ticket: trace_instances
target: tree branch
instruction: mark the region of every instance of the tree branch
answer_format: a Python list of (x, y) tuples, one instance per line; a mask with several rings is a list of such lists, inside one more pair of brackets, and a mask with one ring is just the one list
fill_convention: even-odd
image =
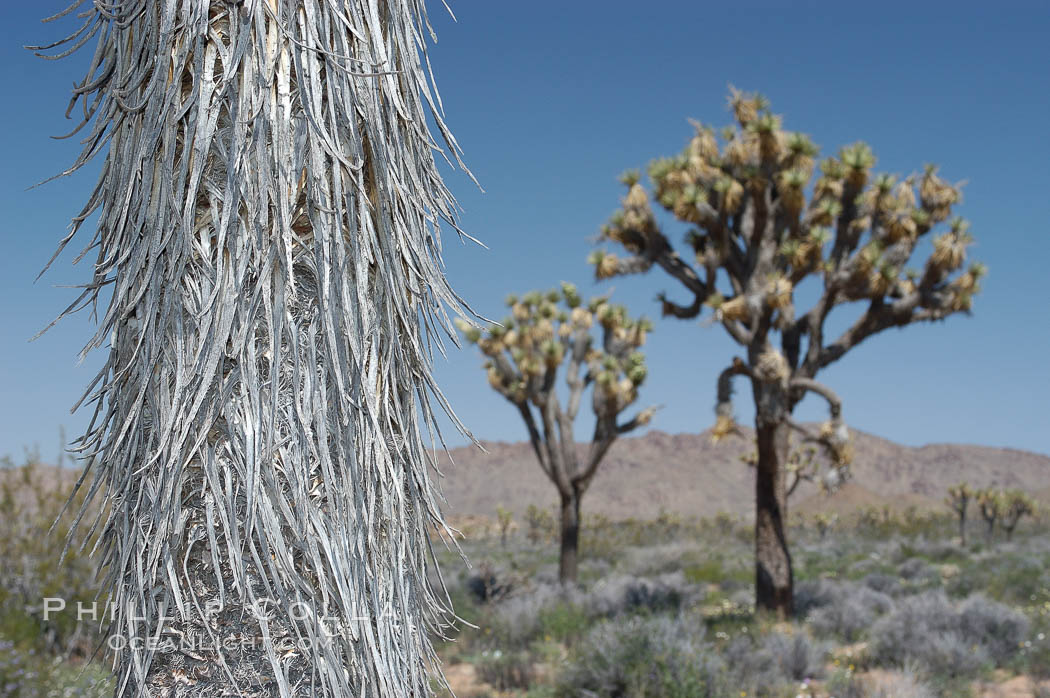
[(824, 398), (828, 402), (830, 415), (834, 419), (840, 417), (842, 404), (841, 400), (834, 391), (825, 385), (812, 379), (801, 377), (796, 377), (789, 382), (789, 387), (803, 391), (815, 392)]
[(700, 313), (702, 309), (702, 302), (700, 296), (694, 296), (694, 300), (691, 305), (687, 306), (680, 305), (668, 299), (666, 295), (661, 292), (657, 297), (661, 304), (661, 310), (663, 315), (669, 315), (679, 319), (691, 319), (697, 317)]
[(542, 469), (549, 479), (555, 480), (553, 472), (543, 452), (543, 440), (538, 430), (530, 408), (527, 402), (513, 403), (517, 406), (528, 429), (531, 444)]
[(823, 368), (837, 360), (849, 350), (871, 335), (893, 326), (903, 326), (913, 322), (912, 311), (918, 300), (917, 292), (905, 298), (888, 305), (880, 299), (873, 300), (869, 307), (861, 317), (837, 339), (831, 344), (821, 349), (816, 364), (816, 369)]
[(570, 391), (566, 412), (570, 421), (575, 421), (581, 403), (582, 395), (588, 381), (579, 375), (581, 366), (591, 345), (591, 336), (589, 330), (585, 328), (579, 328), (575, 332), (571, 345), (571, 354), (566, 374), (566, 381)]
[(558, 427), (560, 438), (559, 442), (561, 447), (563, 466), (567, 478), (571, 483), (578, 469), (577, 457), (575, 447), (575, 439), (573, 429), (573, 423), (560, 408), (556, 399), (553, 399), (554, 405), (554, 415)]
[(741, 345), (746, 347), (751, 344), (753, 337), (753, 333), (742, 325), (739, 321), (723, 318), (722, 325), (730, 336)]
[(669, 274), (678, 280), (698, 298), (702, 301), (706, 299), (710, 292), (707, 286), (692, 267), (688, 264), (667, 244), (665, 239), (664, 248), (655, 258), (655, 262)]
[(637, 428), (647, 425), (655, 412), (663, 407), (662, 405), (648, 407), (635, 415), (632, 419), (625, 423), (616, 426), (616, 433), (622, 435), (630, 432)]
[(730, 366), (723, 370), (720, 374), (717, 383), (717, 400), (719, 404), (727, 403), (731, 403), (732, 397), (732, 378), (737, 375), (743, 375), (752, 376), (752, 372), (745, 362), (738, 357), (734, 357)]
[(544, 428), (544, 442), (551, 467), (552, 480), (562, 494), (569, 494), (573, 491), (563, 462), (561, 450), (558, 446), (558, 439), (555, 410), (556, 402), (556, 396), (553, 391), (546, 392), (540, 409)]
[(581, 492), (586, 490), (592, 478), (605, 455), (618, 435), (615, 424), (615, 415), (610, 416), (600, 416), (596, 423), (593, 437), (587, 460), (587, 466), (572, 480)]

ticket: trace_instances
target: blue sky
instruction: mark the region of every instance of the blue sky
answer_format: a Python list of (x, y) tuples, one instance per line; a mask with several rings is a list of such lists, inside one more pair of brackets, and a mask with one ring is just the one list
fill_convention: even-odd
[[(845, 399), (844, 417), (857, 428), (910, 445), (950, 441), (1012, 447), (1050, 453), (1047, 262), (1050, 257), (1050, 4), (1043, 2), (955, 3), (697, 2), (500, 2), (464, 0), (451, 3), (459, 21), (451, 22), (439, 3), (428, 3), (440, 42), (430, 50), (448, 119), (485, 194), (451, 168), (446, 178), (463, 207), (462, 226), (489, 246), (488, 251), (445, 235), (445, 257), (452, 284), (484, 314), (501, 317), (504, 295), (572, 280), (588, 295), (615, 289), (615, 298), (655, 318), (657, 291), (677, 289), (658, 273), (596, 285), (584, 261), (596, 232), (622, 196), (619, 173), (680, 150), (690, 134), (687, 117), (722, 126), (731, 120), (724, 104), (728, 84), (765, 93), (789, 129), (808, 132), (827, 155), (853, 140), (867, 140), (878, 157), (877, 170), (905, 175), (933, 161), (949, 181), (968, 180), (959, 213), (970, 220), (977, 243), (969, 252), (991, 268), (972, 315), (875, 336), (820, 376)], [(3, 339), (0, 344), (0, 453), (20, 457), (23, 447), (37, 444), (48, 460), (58, 452), (58, 425), (75, 435), (89, 416), (67, 412), (103, 360), (99, 353), (77, 365), (77, 353), (92, 332), (88, 314), (66, 320), (32, 344), (26, 342), (71, 300), (75, 291), (55, 286), (85, 282), (90, 269), (69, 264), (87, 238), (34, 285), (33, 280), (94, 184), (97, 167), (27, 192), (26, 187), (59, 171), (75, 156), (76, 143), (47, 138), (64, 132), (68, 91), (87, 55), (52, 63), (35, 58), (19, 46), (54, 38), (60, 28), (37, 23), (65, 2), (8, 3), (0, 29), (0, 52), (9, 101), (1, 112), (4, 164), (0, 171), (0, 229), (7, 253), (0, 258)], [(639, 402), (664, 405), (653, 426), (671, 432), (697, 432), (712, 423), (716, 375), (738, 350), (717, 326), (659, 319), (647, 347), (651, 370)], [(481, 439), (520, 440), (524, 435), (518, 415), (487, 387), (475, 351), (450, 348), (448, 360), (438, 361), (437, 377), (461, 417)], [(739, 391), (737, 413), (744, 422), (753, 416), (746, 391)], [(820, 416), (818, 403), (800, 407), (804, 419)], [(465, 441), (448, 432), (450, 444)]]

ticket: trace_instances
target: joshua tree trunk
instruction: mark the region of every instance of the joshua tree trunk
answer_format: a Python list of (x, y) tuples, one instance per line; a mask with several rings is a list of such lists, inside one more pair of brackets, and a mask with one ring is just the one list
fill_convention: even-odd
[(965, 511), (959, 512), (959, 530), (961, 545), (964, 546), (966, 545), (966, 515)]
[(443, 306), (458, 306), (439, 263), (439, 224), (451, 220), (454, 202), (438, 176), (427, 111), (454, 152), (420, 57), (425, 8), (416, 0), (143, 2), (116, 0), (87, 4), (82, 30), (64, 40), (75, 48), (97, 35), (100, 43), (73, 101), (84, 99), (88, 137), (73, 172), (109, 144), (99, 182), (63, 247), (92, 212), (99, 212), (94, 278), (71, 309), (97, 301), (100, 288), (112, 288), (111, 303), (86, 351), (113, 338), (107, 363), (85, 395), (97, 411), (78, 449), (88, 463), (98, 457), (90, 490), (110, 506), (100, 529), (117, 669), (117, 696), (337, 696), (421, 698), (432, 694), (427, 670), (437, 665), (427, 630), (445, 621), (448, 597), (430, 586), (430, 531), (447, 530), (438, 508), (425, 427), (434, 423), (430, 397), (445, 405), (431, 374), (428, 339), (447, 328)]
[(754, 386), (755, 402), (758, 407), (756, 418), (757, 457), (756, 480), (755, 546), (756, 556), (756, 608), (775, 611), (780, 617), (789, 617), (793, 611), (793, 572), (786, 531), (787, 501), (784, 466), (789, 454), (789, 428), (786, 421), (788, 415), (785, 394), (775, 387), (755, 381)]
[(559, 571), (559, 579), (562, 584), (576, 582), (578, 575), (578, 555), (580, 520), (580, 505), (581, 493), (575, 489), (571, 492), (561, 494), (561, 541)]

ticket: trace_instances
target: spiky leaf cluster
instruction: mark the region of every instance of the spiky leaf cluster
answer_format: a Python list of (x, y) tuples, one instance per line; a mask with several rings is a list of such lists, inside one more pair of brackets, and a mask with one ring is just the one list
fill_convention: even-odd
[[(969, 311), (985, 269), (980, 263), (966, 267), (966, 249), (972, 241), (966, 221), (952, 217), (961, 189), (938, 176), (936, 166), (905, 178), (875, 172), (876, 157), (862, 141), (843, 147), (834, 155), (818, 161), (819, 149), (805, 133), (786, 130), (763, 96), (732, 90), (728, 101), (736, 123), (719, 131), (694, 122), (694, 134), (680, 154), (651, 161), (648, 171), (651, 186), (648, 190), (634, 172), (622, 178), (627, 190), (620, 209), (601, 230), (601, 239), (620, 248), (626, 256), (599, 249), (590, 256), (597, 279), (644, 272), (656, 265), (679, 282), (689, 295), (689, 302), (677, 303), (661, 293), (662, 314), (688, 320), (709, 308), (731, 337), (748, 350), (747, 362), (736, 360), (720, 377), (714, 438), (738, 431), (733, 421), (729, 382), (738, 374), (787, 394), (787, 415), (807, 391), (826, 397), (832, 416), (817, 435), (787, 419), (807, 440), (823, 443), (836, 463), (847, 464), (853, 456), (848, 433), (840, 417), (841, 405), (834, 393), (814, 380), (817, 373), (868, 337), (883, 330)], [(825, 320), (835, 307), (854, 302), (860, 306), (856, 321), (833, 342), (824, 337)], [(688, 254), (677, 252), (656, 217), (657, 206), (688, 227), (684, 239)], [(812, 276), (824, 287), (818, 301), (808, 309), (796, 308), (795, 288)], [(910, 273), (905, 268), (922, 239), (931, 237), (933, 250), (920, 272)]]
[[(598, 279), (647, 270), (654, 263), (662, 265), (715, 310), (719, 318), (748, 327), (771, 313), (774, 326), (785, 330), (797, 321), (792, 290), (809, 275), (822, 275), (830, 304), (863, 300), (884, 305), (896, 303), (895, 319), (904, 320), (911, 314), (938, 317), (970, 309), (985, 268), (975, 264), (964, 270), (967, 246), (972, 242), (965, 222), (956, 218), (946, 230), (937, 233), (937, 225), (948, 220), (961, 197), (960, 188), (940, 178), (935, 167), (902, 179), (873, 171), (876, 159), (869, 146), (861, 142), (842, 147), (837, 154), (817, 162), (818, 148), (806, 134), (782, 129), (782, 118), (770, 112), (765, 98), (732, 90), (729, 102), (737, 122), (717, 135), (712, 128), (694, 122), (694, 135), (680, 155), (654, 160), (648, 168), (651, 192), (635, 176), (623, 177), (628, 189), (621, 208), (602, 229), (602, 238), (620, 246), (631, 255), (625, 258), (606, 251), (595, 252), (590, 259)], [(658, 225), (652, 202), (691, 226), (685, 238), (691, 259), (670, 260), (671, 246)], [(910, 279), (904, 269), (920, 239), (932, 234), (935, 246), (919, 278)], [(687, 309), (665, 302), (665, 314), (681, 315)]]
[(1022, 517), (1034, 515), (1037, 509), (1035, 501), (1028, 495), (1019, 489), (1005, 489), (987, 488), (973, 493), (974, 498), (984, 519), (988, 522), (990, 526), (997, 522), (1001, 522), (1004, 528), (1011, 531)]
[(964, 515), (968, 507), (970, 501), (974, 499), (976, 492), (965, 482), (948, 487), (945, 504), (957, 513)]
[(974, 498), (982, 515), (986, 520), (994, 522), (1001, 517), (1005, 506), (1005, 498), (1001, 492), (991, 488), (977, 491)]
[[(559, 369), (563, 364), (584, 367), (586, 372), (580, 380), (594, 386), (593, 403), (596, 414), (616, 416), (637, 399), (639, 386), (645, 381), (648, 369), (641, 349), (652, 324), (645, 318), (630, 318), (626, 306), (610, 303), (607, 297), (595, 297), (585, 304), (574, 284), (563, 283), (560, 288), (508, 296), (506, 303), (510, 312), (506, 318), (483, 331), (460, 319), (457, 324), (466, 340), (477, 345), (488, 360), (483, 364), (491, 387), (513, 403), (543, 405)], [(646, 413), (646, 423), (651, 413)]]

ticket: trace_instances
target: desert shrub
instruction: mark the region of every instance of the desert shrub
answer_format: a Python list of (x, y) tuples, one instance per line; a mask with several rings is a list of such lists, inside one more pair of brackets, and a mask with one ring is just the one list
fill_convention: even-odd
[[(26, 464), (15, 469), (8, 458), (0, 459), (0, 567), (0, 695), (21, 697), (112, 694), (108, 671), (99, 664), (83, 664), (102, 640), (96, 622), (78, 620), (77, 603), (89, 606), (96, 598), (95, 561), (88, 555), (96, 539), (74, 539), (62, 560), (62, 554), (72, 522), (84, 501), (84, 490), (75, 496), (66, 512), (61, 513), (71, 493), (72, 484), (62, 471), (36, 464), (35, 457), (29, 457)], [(67, 609), (44, 617), (44, 601), (47, 596), (65, 600)], [(99, 509), (91, 506), (87, 514), (89, 524)], [(97, 604), (105, 606), (106, 598), (100, 598)], [(53, 522), (54, 531), (47, 533)]]
[(546, 637), (571, 644), (581, 637), (595, 620), (627, 613), (654, 613), (677, 610), (702, 598), (703, 591), (686, 582), (683, 574), (679, 572), (651, 577), (638, 577), (631, 575), (616, 575), (600, 580), (587, 590), (576, 587), (564, 587), (556, 583), (535, 583), (517, 588), (491, 604), (487, 612), (489, 635), (488, 646), (507, 649), (526, 648), (537, 638)]
[(733, 606), (744, 609), (754, 609), (755, 605), (755, 594), (753, 588), (744, 588), (733, 591), (728, 597), (729, 603)]
[[(44, 619), (43, 598), (56, 597), (66, 601), (68, 609), (75, 608), (78, 601), (90, 605), (97, 589), (94, 562), (75, 540), (61, 560), (73, 519), (84, 501), (84, 491), (78, 494), (49, 534), (49, 529), (62, 512), (71, 492), (71, 485), (63, 483), (61, 473), (31, 461), (18, 468), (0, 467), (0, 574), (0, 636), (26, 648), (32, 648), (39, 652), (84, 658), (91, 653), (100, 638), (90, 623), (80, 623), (75, 612), (59, 612)], [(91, 518), (98, 510), (93, 506), (87, 514)], [(94, 542), (93, 538), (85, 542), (89, 551)]]
[(990, 561), (986, 564), (979, 565), (981, 584), (974, 589), (996, 600), (1019, 605), (1029, 603), (1031, 597), (1040, 595), (1044, 589), (1050, 587), (1050, 573), (1048, 567), (1050, 560), (1046, 558), (1032, 557), (1017, 553), (1011, 553)]
[(895, 595), (901, 591), (901, 584), (898, 577), (888, 574), (880, 572), (874, 572), (865, 576), (861, 582), (864, 586), (875, 591), (888, 595)]
[[(579, 561), (579, 579), (581, 583), (586, 584), (607, 577), (613, 571), (614, 566), (609, 559), (596, 557), (590, 555)], [(552, 570), (550, 581), (557, 581), (556, 570)]]
[(54, 657), (31, 648), (21, 648), (9, 641), (0, 639), (0, 694), (6, 698), (107, 698), (112, 695), (114, 690), (109, 671), (100, 664), (76, 664), (63, 662), (61, 657)]
[(497, 649), (484, 651), (474, 660), (474, 666), (479, 678), (499, 690), (504, 691), (515, 689), (528, 689), (534, 679), (534, 670), (530, 655), (526, 650), (506, 651)]
[(912, 664), (932, 674), (951, 677), (973, 676), (990, 664), (1002, 664), (1014, 654), (1028, 630), (1028, 621), (1022, 614), (1004, 605), (978, 597), (971, 598), (956, 609), (941, 591), (925, 593), (898, 601), (896, 609), (875, 623), (871, 631), (870, 655), (875, 662), (886, 666), (903, 667)]
[(726, 577), (720, 560), (716, 559), (709, 559), (698, 564), (689, 566), (684, 569), (684, 573), (687, 579), (695, 583), (720, 583)]
[[(951, 668), (943, 666), (944, 659), (932, 650), (932, 641), (938, 638), (945, 638), (950, 635), (954, 638), (959, 638), (955, 611), (943, 594), (932, 592), (900, 600), (895, 611), (880, 619), (871, 630), (870, 656), (876, 663), (889, 666), (903, 667), (909, 662), (917, 662), (927, 669), (939, 674)], [(976, 664), (965, 657), (966, 673), (975, 672), (981, 662)]]
[(591, 618), (584, 607), (569, 601), (565, 601), (542, 608), (539, 614), (538, 619), (539, 635), (548, 636), (556, 640), (569, 643), (574, 642), (582, 636), (589, 626)]
[(616, 698), (700, 698), (726, 695), (726, 687), (723, 681), (723, 663), (705, 642), (703, 625), (687, 618), (664, 616), (637, 617), (602, 621), (591, 630), (559, 677), (556, 695), (569, 697), (588, 696)]
[(850, 577), (858, 577), (872, 572), (878, 569), (880, 566), (879, 562), (869, 557), (867, 557), (852, 563), (849, 567), (848, 572)]
[(649, 612), (673, 611), (702, 599), (703, 591), (686, 581), (685, 575), (681, 572), (674, 572), (651, 577), (638, 577), (630, 575), (616, 575), (599, 581), (585, 594), (583, 602), (593, 616), (611, 616), (626, 611), (637, 611), (641, 610)]
[(1050, 678), (1050, 616), (1039, 614), (1034, 617), (1033, 626), (1030, 631), (1030, 639), (1025, 641), (1019, 649), (1011, 665), (1019, 673), (1024, 673), (1038, 680)]
[(829, 602), (811, 612), (808, 621), (813, 630), (821, 635), (833, 635), (850, 642), (856, 641), (869, 630), (876, 619), (893, 608), (893, 600), (885, 594), (866, 587), (845, 583), (839, 583), (837, 593), (831, 594)]
[(902, 563), (898, 568), (898, 573), (900, 577), (914, 584), (922, 584), (930, 582), (934, 580), (939, 580), (939, 574), (936, 569), (929, 564), (926, 560), (918, 557), (913, 557)]
[(513, 584), (509, 574), (488, 564), (483, 563), (474, 573), (468, 575), (464, 585), (477, 602), (487, 602), (505, 597), (512, 589)]
[(809, 678), (821, 678), (824, 674), (824, 665), (823, 660), (826, 653), (826, 647), (813, 642), (807, 634), (800, 632), (789, 634), (775, 632), (764, 637), (761, 643), (761, 651), (771, 656), (779, 670), (786, 678), (798, 681)]
[(553, 628), (568, 635), (569, 617), (573, 615), (574, 599), (578, 598), (578, 592), (570, 588), (563, 588), (557, 583), (541, 583), (517, 590), (489, 609), (490, 633), (490, 644), (505, 650), (525, 648), (536, 638)]
[[(818, 609), (850, 602), (865, 607), (868, 614), (880, 615), (887, 612), (893, 606), (893, 600), (886, 594), (868, 585), (845, 580), (818, 579), (802, 582), (797, 585), (795, 595), (795, 607), (797, 616), (806, 617)], [(881, 578), (876, 584), (881, 583)]]
[(827, 647), (814, 641), (806, 634), (799, 630), (789, 634), (776, 631), (757, 639), (744, 635), (739, 635), (726, 645), (723, 653), (733, 679), (734, 686), (761, 695), (787, 683), (796, 683), (806, 679), (823, 677), (824, 673), (824, 659)]
[(851, 670), (838, 669), (829, 676), (825, 686), (829, 694), (835, 698), (869, 698), (870, 694), (866, 683)]
[(962, 604), (959, 610), (960, 631), (965, 639), (976, 641), (980, 639), (992, 660), (997, 664), (1001, 664), (1013, 656), (1027, 636), (1030, 625), (1028, 618), (1022, 613), (1002, 604), (988, 599), (979, 594), (971, 597)]
[(795, 588), (795, 611), (798, 616), (805, 617), (811, 610), (830, 604), (838, 593), (838, 584), (832, 580), (822, 579), (808, 580), (798, 583)]
[(919, 540), (914, 545), (915, 551), (919, 554), (934, 562), (943, 562), (964, 560), (968, 558), (965, 550), (957, 544), (950, 541), (942, 540)]
[(638, 575), (652, 575), (665, 573), (688, 568), (692, 565), (701, 563), (701, 552), (696, 543), (687, 541), (678, 541), (674, 542), (638, 547), (631, 547), (620, 553), (621, 563), (620, 568), (627, 573)]

